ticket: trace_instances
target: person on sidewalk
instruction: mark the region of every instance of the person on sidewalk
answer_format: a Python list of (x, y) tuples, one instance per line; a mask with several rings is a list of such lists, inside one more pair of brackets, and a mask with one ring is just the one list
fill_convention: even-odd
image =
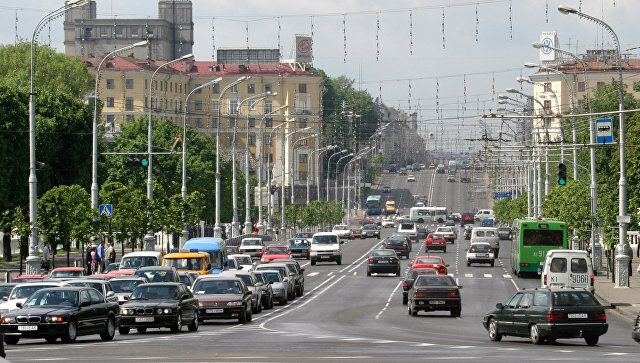
[(98, 271), (100, 273), (104, 270), (105, 256), (105, 247), (104, 240), (101, 240), (99, 245), (97, 247), (96, 252), (98, 256), (99, 260)]
[(42, 266), (44, 270), (48, 272), (51, 268), (51, 257), (50, 250), (48, 242), (45, 242), (42, 249), (43, 253), (43, 259)]
[(107, 247), (105, 252), (105, 256), (106, 254), (108, 264), (110, 264), (115, 263), (116, 255), (115, 250), (110, 241), (108, 244), (107, 242)]
[(623, 247), (623, 254), (624, 254), (629, 257), (628, 266), (628, 276), (631, 277), (632, 275), (632, 269), (633, 251), (631, 247), (628, 242), (626, 242)]

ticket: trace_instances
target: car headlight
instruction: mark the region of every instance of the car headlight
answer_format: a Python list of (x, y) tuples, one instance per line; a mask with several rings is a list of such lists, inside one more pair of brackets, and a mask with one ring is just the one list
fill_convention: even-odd
[(13, 317), (3, 317), (2, 319), (2, 323), (5, 324), (10, 324), (15, 323), (15, 318)]
[(163, 310), (164, 314), (168, 314), (172, 313), (172, 309), (168, 308), (166, 308)]
[(64, 322), (64, 318), (61, 316), (47, 316), (46, 318), (45, 316), (45, 321), (49, 323), (60, 323)]
[(227, 303), (227, 306), (242, 306), (243, 302), (241, 301), (231, 301)]
[(121, 309), (121, 314), (124, 315), (133, 315), (134, 311), (131, 309)]
[(158, 308), (156, 311), (157, 314), (162, 314), (163, 313), (163, 309), (162, 308)]

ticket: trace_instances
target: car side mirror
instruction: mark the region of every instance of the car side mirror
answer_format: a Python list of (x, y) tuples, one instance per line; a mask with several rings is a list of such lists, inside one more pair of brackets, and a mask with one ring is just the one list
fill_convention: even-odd
[(23, 304), (20, 302), (18, 302), (15, 304), (17, 308), (22, 308)]
[(111, 297), (115, 295), (114, 291), (108, 291), (106, 295), (107, 298)]
[(273, 284), (273, 281), (269, 281), (268, 284), (271, 285)]
[(460, 285), (459, 284), (458, 289), (462, 289), (463, 287), (464, 286)]
[(243, 266), (241, 265), (239, 265), (235, 268), (238, 270), (242, 270), (243, 268)]
[(123, 300), (127, 301), (130, 300), (130, 297), (125, 295), (123, 298)]
[(305, 269), (304, 268), (300, 268), (300, 273), (304, 273)]
[(449, 267), (450, 265), (449, 264), (445, 264), (445, 267)]
[(502, 303), (497, 303), (496, 305), (496, 309), (502, 310), (504, 307)]
[(7, 301), (8, 300), (8, 296), (3, 296), (2, 299), (3, 301)]
[(344, 240), (343, 242), (341, 239), (340, 244), (344, 244)]

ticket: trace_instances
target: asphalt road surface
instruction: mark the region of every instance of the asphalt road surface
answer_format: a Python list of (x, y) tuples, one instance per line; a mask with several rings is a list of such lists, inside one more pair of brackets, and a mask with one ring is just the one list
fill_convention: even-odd
[[(601, 337), (599, 346), (589, 347), (581, 339), (561, 340), (551, 345), (534, 346), (526, 339), (507, 337), (501, 342), (491, 342), (481, 324), (482, 316), (498, 302), (503, 302), (519, 288), (539, 286), (539, 278), (520, 278), (511, 275), (509, 263), (510, 245), (504, 242), (496, 266), (467, 266), (464, 258), (467, 242), (462, 237), (443, 254), (451, 275), (462, 285), (462, 317), (452, 319), (447, 312), (421, 313), (416, 317), (409, 316), (402, 302), (401, 282), (394, 276), (365, 276), (366, 258), (369, 251), (379, 246), (381, 241), (372, 239), (349, 241), (344, 246), (343, 264), (322, 263), (312, 267), (304, 260), (299, 261), (306, 268), (306, 294), (287, 305), (255, 315), (252, 323), (245, 325), (233, 323), (206, 323), (195, 333), (170, 334), (167, 330), (152, 330), (145, 334), (132, 333), (126, 336), (117, 335), (113, 342), (101, 342), (97, 336), (81, 337), (76, 344), (48, 344), (41, 340), (23, 340), (16, 346), (7, 347), (7, 358), (14, 362), (61, 361), (128, 361), (239, 362), (388, 361), (446, 360), (451, 361), (596, 361), (640, 362), (640, 347), (630, 337), (631, 325), (608, 310), (609, 333)], [(477, 191), (478, 183), (447, 183), (445, 174), (434, 175), (432, 170), (416, 172), (416, 182), (407, 183), (405, 176), (385, 175), (381, 186), (388, 183), (393, 189), (388, 197), (397, 200), (403, 214), (407, 214), (414, 195), (431, 196), (431, 205), (446, 205), (452, 211), (464, 211), (487, 206), (486, 195)], [(402, 260), (403, 272), (419, 251), (417, 242), (409, 260)], [(383, 238), (391, 234), (393, 229), (384, 229)]]

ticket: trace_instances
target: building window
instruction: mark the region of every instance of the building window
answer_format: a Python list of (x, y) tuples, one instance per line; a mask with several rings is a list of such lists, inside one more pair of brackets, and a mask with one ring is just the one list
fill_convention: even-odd
[(106, 115), (106, 122), (112, 124), (115, 122), (115, 115)]
[(550, 111), (551, 109), (551, 100), (544, 100), (543, 106), (544, 104), (544, 110), (546, 111)]
[(229, 92), (234, 93), (238, 93), (238, 91), (237, 84), (234, 85), (229, 88)]
[(115, 89), (115, 80), (113, 79), (107, 79), (106, 82), (106, 88), (109, 89)]
[(254, 94), (255, 92), (255, 84), (251, 83), (247, 85), (247, 93), (250, 94)]
[(202, 128), (202, 118), (196, 118), (195, 121), (195, 126), (198, 128)]
[(301, 139), (299, 140), (298, 141), (298, 145), (301, 146), (306, 146), (307, 144), (308, 139)]
[[(197, 94), (202, 93), (202, 89), (198, 89), (193, 93)], [(196, 84), (194, 87), (194, 89), (199, 87), (202, 85), (200, 84)]]
[(144, 108), (148, 108), (148, 97), (145, 96), (144, 99)]
[(305, 172), (301, 172), (303, 171), (299, 172), (298, 173), (298, 180), (307, 180), (308, 175), (307, 174), (309, 173)]
[(264, 92), (272, 92), (272, 85), (270, 84), (265, 84), (264, 87)]
[(135, 38), (139, 37), (139, 27), (135, 26), (131, 26), (133, 27), (130, 27), (130, 33), (131, 37)]
[(264, 138), (266, 146), (267, 145), (271, 145), (272, 143), (272, 136), (268, 135), (267, 134)]
[(107, 37), (109, 34), (109, 29), (106, 27), (100, 27), (100, 37)]
[(305, 83), (301, 83), (297, 86), (299, 86), (298, 92), (301, 93), (307, 93), (307, 85)]
[(235, 128), (237, 123), (237, 119), (235, 117), (231, 117), (230, 119), (229, 117), (229, 128)]
[(125, 81), (125, 85), (126, 89), (134, 89), (134, 80), (132, 79), (126, 79)]
[(299, 154), (298, 156), (298, 160), (299, 164), (307, 164), (308, 156), (307, 154)]
[(115, 30), (115, 34), (118, 36), (122, 36), (124, 32), (124, 28), (122, 26), (118, 25), (119, 26), (116, 26)]
[(92, 38), (92, 28), (90, 27), (88, 27), (84, 29), (84, 37), (85, 39), (89, 39)]
[(271, 100), (265, 100), (264, 103), (264, 114), (269, 114), (273, 112), (273, 105)]
[(249, 135), (248, 141), (248, 145), (253, 145), (251, 146), (255, 145), (256, 138), (255, 140), (255, 135)]
[(299, 128), (306, 128), (308, 123), (306, 118), (304, 119), (300, 119), (299, 124)]
[(114, 97), (107, 97), (106, 100), (106, 107), (114, 107)]
[(544, 92), (550, 92), (552, 91), (552, 87), (550, 82), (547, 82), (543, 84), (544, 88)]
[(273, 127), (273, 119), (271, 118), (265, 118), (264, 121), (264, 126), (265, 128), (269, 128)]
[(196, 101), (195, 101), (194, 105), (195, 111), (202, 111), (203, 105), (202, 106), (202, 101), (198, 100)]
[(169, 84), (169, 88), (170, 92), (173, 92), (173, 82), (170, 82)]
[(251, 117), (249, 118), (248, 119), (248, 127), (250, 128), (254, 128), (255, 126), (255, 118)]
[(599, 89), (604, 87), (605, 86), (605, 82), (597, 82), (597, 88)]
[(238, 99), (236, 98), (232, 98), (228, 99), (228, 108), (227, 113), (230, 115), (237, 115), (239, 110), (238, 109)]
[(133, 97), (127, 97), (125, 101), (125, 110), (128, 111), (133, 111), (134, 103)]
[(578, 92), (585, 92), (586, 90), (586, 83), (584, 82), (578, 82)]
[(220, 93), (220, 87), (218, 83), (216, 83), (211, 86), (211, 88), (213, 93), (218, 94)]
[(148, 81), (145, 77), (144, 82), (144, 89), (147, 90), (148, 88)]
[(579, 99), (577, 105), (578, 110), (584, 110), (584, 107), (585, 103), (584, 99)]
[(264, 162), (267, 163), (272, 163), (273, 161), (273, 155), (274, 154), (270, 153), (264, 156)]
[(219, 124), (219, 118), (217, 117), (212, 117), (212, 125), (214, 128), (218, 128)]
[(213, 101), (212, 102), (212, 110), (214, 111), (218, 111), (219, 109), (219, 101), (215, 100)]

